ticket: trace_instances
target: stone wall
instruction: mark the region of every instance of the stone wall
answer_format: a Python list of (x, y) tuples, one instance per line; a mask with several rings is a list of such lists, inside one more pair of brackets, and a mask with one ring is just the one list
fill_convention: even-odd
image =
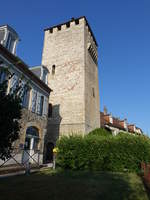
[(98, 55), (97, 48), (98, 48), (94, 41), (92, 36), (87, 26), (85, 26), (85, 76), (85, 118), (86, 130), (85, 132), (87, 133), (91, 131), (96, 128), (99, 128), (100, 126), (100, 113), (99, 115), (100, 109), (99, 89), (98, 74)]
[[(28, 127), (32, 126), (38, 129), (39, 133), (39, 140), (38, 147), (39, 153), (34, 155), (34, 159), (41, 164), (43, 163), (43, 154), (44, 154), (46, 150), (45, 148), (46, 144), (47, 132), (47, 118), (36, 114), (31, 112), (31, 111), (26, 109), (22, 109), (22, 117), (20, 121), (21, 128), (20, 131), (20, 138), (14, 142), (14, 149), (15, 147), (14, 153), (16, 154), (15, 159), (20, 163), (22, 163), (23, 155), (24, 153), (23, 148), (25, 143), (26, 131)], [(12, 164), (16, 164), (16, 162), (12, 159), (11, 159), (5, 164), (7, 165)], [(0, 166), (3, 162), (2, 159), (1, 161), (0, 159)], [(31, 163), (34, 162), (31, 158), (30, 161)], [(34, 153), (33, 151), (31, 155)]]
[[(99, 123), (100, 119), (99, 118), (99, 99), (97, 66), (93, 65), (92, 61), (88, 58), (87, 51), (87, 37), (88, 37), (85, 33), (86, 22), (84, 18), (80, 18), (77, 25), (74, 20), (70, 22), (70, 27), (67, 27), (67, 23), (57, 27), (53, 27), (53, 31), (47, 30), (45, 32), (44, 45), (43, 50), (42, 61), (42, 65), (46, 66), (50, 73), (48, 79), (48, 85), (52, 88), (53, 92), (51, 94), (50, 102), (53, 106), (53, 110), (52, 117), (48, 121), (48, 132), (51, 140), (55, 140), (57, 138), (62, 135), (66, 135), (75, 133), (84, 134), (95, 128), (100, 126)], [(95, 92), (95, 98), (93, 98), (91, 91), (94, 86)], [(53, 66), (55, 66), (55, 70), (53, 70)]]
[(42, 152), (43, 152), (44, 138), (46, 134), (47, 130), (47, 118), (45, 116), (41, 116), (34, 113), (27, 109), (22, 109), (22, 119), (20, 121), (21, 128), (20, 131), (20, 138), (16, 143), (16, 147), (20, 147), (19, 146), (20, 143), (24, 144), (26, 135), (26, 131), (28, 127), (32, 126), (37, 128), (39, 132), (39, 136), (40, 140), (38, 147), (38, 149)]

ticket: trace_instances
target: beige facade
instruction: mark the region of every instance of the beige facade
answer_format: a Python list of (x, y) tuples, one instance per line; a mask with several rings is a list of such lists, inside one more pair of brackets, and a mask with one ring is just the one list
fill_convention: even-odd
[(20, 144), (23, 144), (23, 147), (25, 142), (26, 136), (26, 132), (28, 127), (35, 127), (37, 129), (39, 136), (39, 140), (37, 148), (40, 152), (42, 154), (43, 154), (44, 148), (44, 139), (46, 135), (47, 131), (47, 117), (45, 116), (41, 116), (36, 114), (25, 108), (23, 108), (22, 111), (22, 119), (20, 121), (21, 128), (20, 131), (20, 135), (19, 140), (17, 140), (15, 144), (16, 148), (19, 148)]
[[(12, 158), (7, 161), (6, 165), (12, 164), (16, 164), (16, 161), (25, 165), (25, 163), (29, 161), (35, 164), (35, 162), (42, 164), (43, 162), (43, 156), (46, 152), (45, 145), (45, 140), (47, 133), (48, 104), (51, 89), (44, 83), (43, 79), (40, 80), (28, 67), (20, 58), (15, 56), (12, 52), (4, 46), (0, 44), (0, 83), (7, 79), (8, 83), (7, 93), (13, 93), (17, 87), (21, 87), (20, 91), (22, 110), (22, 114), (20, 122), (21, 130), (20, 128), (19, 139), (15, 141), (13, 145), (14, 149), (13, 153), (15, 160)], [(4, 163), (4, 161), (0, 160), (0, 165)], [(10, 80), (8, 74), (12, 76)], [(34, 157), (34, 161), (31, 157), (30, 156)]]
[(99, 112), (100, 108), (99, 103), (98, 71), (97, 58), (97, 43), (85, 17), (82, 17), (78, 19), (73, 19), (70, 21), (65, 23), (45, 30), (44, 45), (43, 50), (42, 61), (42, 65), (48, 68), (49, 72), (48, 81), (48, 85), (50, 85), (52, 90), (50, 102), (53, 106), (52, 113), (52, 117), (48, 121), (48, 134), (52, 141), (56, 141), (59, 136), (64, 135), (79, 133), (83, 135), (96, 128), (100, 127), (100, 119)]

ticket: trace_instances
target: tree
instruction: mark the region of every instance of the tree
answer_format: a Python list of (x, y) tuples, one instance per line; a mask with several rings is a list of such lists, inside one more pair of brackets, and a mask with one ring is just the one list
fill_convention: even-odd
[[(19, 132), (21, 127), (19, 123), (19, 121), (21, 118), (21, 107), (22, 109), (21, 102), (21, 95), (19, 94), (23, 94), (23, 89), (21, 85), (22, 84), (18, 84), (14, 90), (7, 93), (8, 80), (13, 78), (13, 75), (9, 74), (8, 79), (1, 82), (0, 85), (0, 159), (4, 160), (10, 157), (13, 149), (13, 142), (19, 138)], [(6, 74), (6, 69), (5, 72)]]

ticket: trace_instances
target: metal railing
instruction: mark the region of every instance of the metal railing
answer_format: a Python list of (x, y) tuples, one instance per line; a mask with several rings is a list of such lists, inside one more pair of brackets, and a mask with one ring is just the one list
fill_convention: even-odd
[(0, 168), (7, 166), (14, 165), (16, 165), (22, 167), (27, 168), (27, 167), (29, 164), (37, 167), (40, 167), (40, 152), (39, 150), (35, 150), (25, 149), (15, 148), (12, 153), (10, 157), (4, 161), (1, 160), (0, 163)]

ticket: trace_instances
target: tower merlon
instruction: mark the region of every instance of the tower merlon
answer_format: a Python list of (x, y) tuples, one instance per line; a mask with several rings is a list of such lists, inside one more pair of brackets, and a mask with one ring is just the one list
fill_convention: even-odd
[(95, 37), (89, 24), (85, 16), (84, 16), (77, 18), (73, 18), (70, 20), (66, 22), (50, 27), (49, 27), (43, 30), (45, 31), (49, 31), (49, 33), (55, 33), (55, 32), (67, 29), (71, 27), (79, 25), (81, 22), (82, 24), (84, 20), (85, 21), (85, 25), (87, 26), (89, 33), (91, 36), (97, 48), (98, 46), (98, 44)]

